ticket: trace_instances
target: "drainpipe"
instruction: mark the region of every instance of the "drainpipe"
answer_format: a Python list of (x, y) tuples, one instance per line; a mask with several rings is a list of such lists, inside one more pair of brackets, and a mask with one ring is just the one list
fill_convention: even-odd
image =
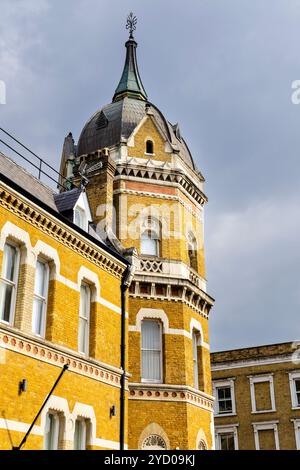
[(124, 450), (125, 444), (125, 394), (126, 372), (126, 292), (130, 285), (133, 278), (135, 268), (133, 264), (129, 264), (123, 274), (121, 285), (121, 365), (122, 374), (121, 376), (120, 403), (120, 451)]

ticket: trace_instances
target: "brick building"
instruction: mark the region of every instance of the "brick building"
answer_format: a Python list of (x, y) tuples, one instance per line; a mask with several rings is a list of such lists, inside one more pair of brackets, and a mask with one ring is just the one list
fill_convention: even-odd
[(283, 450), (300, 449), (300, 342), (294, 342), (239, 349), (212, 353), (211, 358), (214, 396), (215, 396), (215, 433), (216, 449), (223, 450)]
[(23, 448), (116, 448), (123, 445), (136, 449), (213, 449), (213, 401), (211, 385), (208, 320), (213, 301), (206, 291), (203, 233), (203, 212), (207, 199), (204, 193), (204, 178), (196, 166), (178, 125), (170, 124), (156, 106), (149, 102), (138, 71), (136, 56), (136, 43), (131, 32), (127, 43), (124, 69), (111, 103), (99, 110), (86, 122), (76, 146), (71, 133), (66, 137), (63, 148), (58, 192), (53, 191), (1, 154), (1, 176), (0, 219), (2, 273), (0, 306), (1, 310), (0, 335), (2, 380), (0, 386), (0, 448), (8, 448), (20, 441), (63, 365), (70, 365), (38, 420)]

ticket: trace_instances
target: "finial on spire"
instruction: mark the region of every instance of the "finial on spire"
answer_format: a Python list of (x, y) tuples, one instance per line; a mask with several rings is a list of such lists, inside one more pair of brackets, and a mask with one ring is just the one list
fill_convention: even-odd
[(136, 29), (137, 19), (137, 17), (133, 15), (133, 12), (130, 12), (130, 13), (127, 17), (126, 29), (128, 29), (130, 34), (129, 37), (131, 39), (133, 39), (133, 31), (137, 30)]

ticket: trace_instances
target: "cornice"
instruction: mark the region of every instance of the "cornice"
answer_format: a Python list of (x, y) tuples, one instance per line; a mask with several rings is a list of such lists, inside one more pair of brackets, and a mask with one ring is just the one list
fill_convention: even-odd
[(187, 192), (197, 203), (203, 206), (208, 200), (205, 194), (190, 180), (188, 176), (179, 171), (160, 168), (144, 165), (132, 165), (123, 163), (125, 164), (117, 164), (115, 178), (115, 180), (124, 179), (128, 180), (143, 181), (147, 180), (159, 182), (163, 182), (177, 185)]
[(164, 401), (171, 402), (177, 402), (188, 403), (213, 413), (214, 401), (214, 397), (203, 392), (195, 389), (186, 385), (153, 384), (137, 383), (128, 383), (129, 391), (129, 400), (137, 400), (156, 401), (160, 402)]
[(46, 340), (30, 336), (19, 331), (17, 333), (14, 328), (4, 326), (0, 324), (0, 348), (14, 352), (54, 366), (61, 367), (65, 364), (69, 365), (69, 371), (104, 383), (115, 387), (120, 388), (121, 369), (114, 367), (91, 358), (84, 357), (76, 352), (54, 344)]
[[(167, 278), (162, 276), (151, 276), (136, 274), (129, 291), (129, 297), (151, 300), (160, 300), (165, 301), (180, 302), (186, 305), (206, 319), (208, 319), (210, 311), (214, 303), (214, 299), (207, 294), (207, 293), (200, 289), (188, 280)], [(156, 284), (160, 286), (165, 285), (165, 292), (163, 295), (158, 293), (156, 288)], [(149, 287), (147, 294), (140, 291), (140, 284), (147, 284)], [(172, 286), (181, 288), (181, 290), (177, 296), (172, 295)]]

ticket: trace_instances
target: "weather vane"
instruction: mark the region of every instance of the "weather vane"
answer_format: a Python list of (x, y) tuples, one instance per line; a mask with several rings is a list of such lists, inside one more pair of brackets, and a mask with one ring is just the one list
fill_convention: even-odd
[(137, 30), (136, 29), (137, 19), (136, 15), (135, 17), (131, 11), (127, 18), (126, 29), (129, 29), (130, 35), (130, 36), (128, 37), (133, 38), (133, 31)]

